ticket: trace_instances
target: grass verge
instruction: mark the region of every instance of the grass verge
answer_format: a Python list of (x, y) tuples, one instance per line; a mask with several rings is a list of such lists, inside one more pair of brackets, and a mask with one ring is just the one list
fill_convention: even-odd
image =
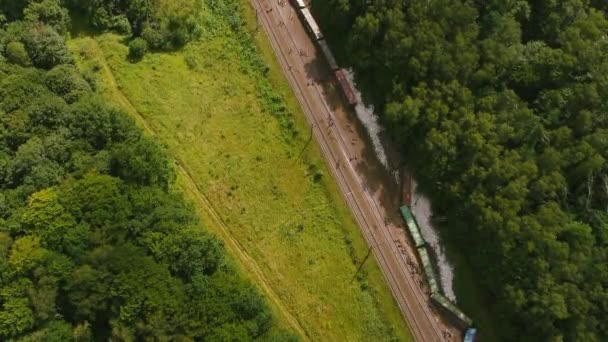
[[(327, 170), (317, 147), (311, 143), (302, 159), (297, 159), (308, 137), (307, 123), (281, 72), (268, 43), (261, 33), (255, 37), (263, 59), (270, 68), (266, 77), (253, 68), (243, 38), (235, 35), (212, 10), (206, 10), (206, 22), (215, 21), (201, 41), (190, 45), (180, 52), (147, 55), (139, 64), (127, 62), (127, 49), (119, 36), (108, 34), (90, 38), (77, 38), (70, 41), (70, 46), (82, 70), (98, 73), (98, 86), (108, 99), (126, 109), (154, 132), (188, 171), (190, 180), (180, 176), (179, 184), (196, 205), (208, 228), (224, 238), (233, 254), (242, 249), (253, 262), (249, 263), (237, 256), (243, 269), (254, 274), (257, 267), (262, 274), (252, 276), (262, 286), (269, 286), (277, 298), (269, 300), (284, 326), (293, 325), (289, 318), (294, 317), (305, 335), (314, 340), (353, 341), (411, 340), (404, 322), (377, 265), (369, 260), (361, 277), (354, 277), (359, 262), (368, 251), (359, 229), (353, 221), (334, 181)], [(209, 217), (209, 212), (197, 197), (200, 191), (222, 221)], [(249, 6), (242, 6), (247, 23), (253, 20)]]

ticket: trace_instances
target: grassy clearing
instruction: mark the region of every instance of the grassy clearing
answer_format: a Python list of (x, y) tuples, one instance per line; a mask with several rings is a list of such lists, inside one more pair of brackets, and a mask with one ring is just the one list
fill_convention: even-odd
[[(312, 143), (302, 159), (296, 159), (308, 138), (307, 123), (281, 74), (267, 41), (259, 34), (256, 39), (270, 71), (267, 78), (255, 68), (256, 62), (239, 38), (211, 10), (206, 10), (205, 19), (210, 28), (199, 43), (191, 44), (182, 52), (147, 55), (139, 64), (127, 62), (127, 48), (118, 36), (109, 34), (91, 38), (76, 38), (69, 44), (84, 71), (105, 70), (113, 74), (116, 84), (108, 77), (99, 77), (99, 86), (109, 99), (133, 112), (137, 110), (177, 159), (184, 163), (197, 186), (209, 200), (226, 224), (230, 233), (254, 260), (283, 304), (298, 321), (308, 336), (314, 340), (355, 341), (411, 340), (404, 323), (376, 264), (368, 261), (363, 276), (353, 279), (359, 262), (368, 251), (358, 227), (354, 223), (316, 147)], [(206, 218), (209, 229), (221, 235), (221, 227)], [(184, 192), (192, 198), (196, 195), (191, 187)], [(247, 6), (245, 14), (251, 23), (252, 15)], [(314, 181), (317, 174), (324, 174), (320, 181)]]

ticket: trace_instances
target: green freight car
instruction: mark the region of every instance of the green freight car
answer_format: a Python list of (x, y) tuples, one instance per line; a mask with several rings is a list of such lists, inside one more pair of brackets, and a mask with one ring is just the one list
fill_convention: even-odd
[(431, 296), (432, 300), (440, 307), (448, 312), (456, 318), (463, 326), (468, 327), (472, 326), (473, 322), (471, 319), (456, 307), (456, 305), (450, 301), (450, 300), (440, 293), (433, 293)]
[(427, 281), (430, 287), (431, 294), (440, 293), (440, 291), (435, 273), (428, 253), (426, 247), (418, 247), (418, 253), (422, 263)]
[(407, 206), (402, 206), (400, 209), (402, 217), (403, 217), (406, 223), (407, 228), (414, 241), (416, 248), (424, 246), (425, 242), (421, 234), (418, 226), (410, 210)]

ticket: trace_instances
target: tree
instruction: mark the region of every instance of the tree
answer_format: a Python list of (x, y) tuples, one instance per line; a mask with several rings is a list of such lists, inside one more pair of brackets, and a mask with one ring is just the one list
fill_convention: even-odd
[(149, 139), (142, 139), (136, 143), (127, 145), (123, 144), (116, 146), (113, 151), (112, 164), (112, 174), (123, 179), (128, 182), (141, 185), (152, 185), (167, 188), (169, 184), (173, 182), (176, 176), (173, 163), (166, 155), (161, 145), (157, 141)]
[(33, 269), (44, 261), (48, 254), (47, 250), (42, 248), (40, 244), (40, 238), (32, 236), (25, 236), (14, 241), (8, 262), (13, 272), (17, 274), (25, 274)]
[(22, 217), (22, 229), (25, 233), (41, 237), (46, 247), (53, 250), (62, 252), (71, 256), (79, 256), (88, 246), (90, 242), (90, 233), (88, 227), (77, 223), (76, 219), (60, 204), (57, 192), (46, 189), (32, 194), (28, 200), (28, 206), (24, 211)]
[(62, 126), (66, 123), (67, 117), (66, 113), (68, 112), (69, 108), (64, 100), (56, 96), (49, 94), (44, 94), (34, 99), (33, 98), (24, 110), (29, 118), (30, 131), (35, 131), (41, 128), (49, 128), (53, 129)]
[(34, 319), (32, 311), (29, 307), (27, 298), (8, 298), (3, 304), (0, 313), (0, 336), (7, 339), (15, 337), (33, 327)]
[(57, 0), (44, 0), (40, 2), (32, 1), (23, 11), (25, 21), (44, 23), (52, 28), (61, 35), (65, 35), (70, 30), (70, 17), (67, 9), (61, 6)]
[(107, 106), (104, 100), (98, 96), (85, 96), (72, 106), (67, 119), (67, 125), (74, 137), (87, 142), (95, 148), (101, 150), (111, 143), (116, 143), (127, 142), (132, 143), (138, 140), (142, 133), (135, 128), (135, 122), (123, 112), (111, 107)]
[(86, 94), (91, 93), (91, 87), (83, 78), (81, 74), (75, 66), (70, 64), (63, 64), (54, 67), (51, 71), (46, 74), (45, 83), (50, 90), (63, 98), (66, 102), (71, 103), (76, 102), (81, 97)]
[(72, 58), (65, 44), (64, 40), (55, 30), (48, 26), (44, 25), (36, 25), (28, 32), (25, 38), (25, 45), (34, 65), (39, 68), (50, 69), (55, 66), (61, 64), (72, 63)]

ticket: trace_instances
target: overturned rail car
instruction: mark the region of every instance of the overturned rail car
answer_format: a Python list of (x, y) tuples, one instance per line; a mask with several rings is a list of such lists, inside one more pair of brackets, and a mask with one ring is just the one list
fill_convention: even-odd
[(466, 315), (454, 304), (450, 300), (440, 293), (432, 293), (431, 298), (435, 303), (437, 305), (450, 314), (457, 320), (459, 324), (461, 324), (465, 327), (469, 327), (473, 325), (473, 321)]
[(425, 246), (417, 248), (420, 259), (422, 263), (425, 275), (430, 288), (431, 295), (436, 294), (441, 294), (441, 291), (439, 287), (431, 261), (430, 257)]
[(424, 246), (425, 242), (420, 231), (418, 226), (409, 208), (405, 205), (400, 207), (400, 211), (403, 218), (405, 220), (406, 226), (415, 244), (416, 248)]
[(346, 76), (343, 69), (339, 69), (334, 72), (334, 74), (337, 80), (342, 93), (350, 106), (355, 106), (358, 102), (357, 98), (355, 94), (353, 86)]

